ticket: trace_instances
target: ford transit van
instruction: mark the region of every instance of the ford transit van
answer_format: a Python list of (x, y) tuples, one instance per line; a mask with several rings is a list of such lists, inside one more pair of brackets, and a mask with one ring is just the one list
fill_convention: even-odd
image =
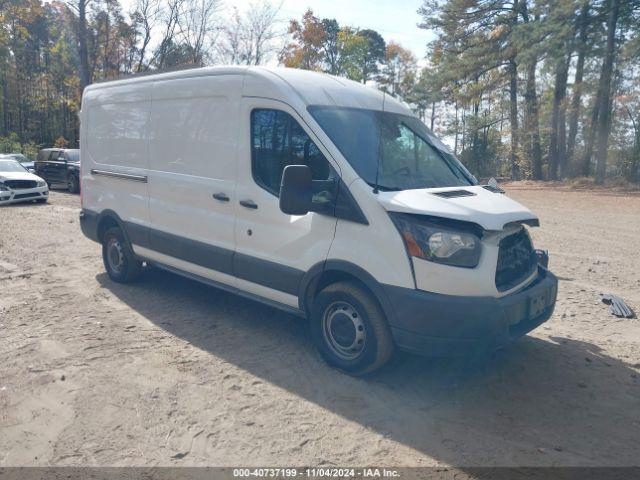
[(527, 229), (538, 225), (537, 217), (494, 185), (481, 185), (434, 134), (405, 105), (380, 92), (351, 81), (308, 71), (254, 67), (216, 67), (145, 76), (92, 85), (84, 90), (81, 117), (81, 227), (85, 235), (101, 244), (107, 275), (115, 282), (132, 282), (146, 263), (308, 318), (314, 345), (329, 364), (353, 375), (363, 374), (381, 367), (397, 348), (437, 356), (490, 351), (528, 333), (551, 316), (556, 301), (557, 279), (546, 267), (546, 256), (535, 251)]

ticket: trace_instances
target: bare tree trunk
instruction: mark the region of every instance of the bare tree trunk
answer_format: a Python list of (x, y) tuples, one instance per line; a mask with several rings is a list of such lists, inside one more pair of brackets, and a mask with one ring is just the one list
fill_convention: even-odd
[(640, 179), (640, 113), (636, 120), (628, 106), (624, 106), (631, 122), (634, 132), (634, 143), (632, 153), (630, 172), (630, 180), (637, 183)]
[(599, 100), (600, 94), (598, 88), (598, 93), (594, 102), (591, 115), (589, 134), (586, 138), (585, 143), (585, 149), (581, 163), (581, 168), (580, 173), (584, 176), (589, 176), (591, 172), (591, 161), (593, 153), (593, 150), (595, 143), (597, 128), (599, 113)]
[(87, 42), (87, 31), (86, 8), (89, 2), (88, 0), (78, 0), (78, 39), (79, 49), (80, 71), (80, 87), (82, 92), (86, 86), (90, 84), (90, 79), (88, 55)]
[(566, 95), (568, 74), (569, 60), (570, 56), (561, 64), (561, 75), (559, 89), (560, 87), (560, 93), (558, 119), (558, 132), (557, 151), (559, 171), (560, 178), (565, 178), (567, 171), (566, 140)]
[(584, 0), (582, 6), (578, 22), (579, 26), (578, 43), (577, 47), (578, 55), (572, 92), (569, 122), (569, 130), (567, 144), (567, 162), (574, 163), (575, 146), (578, 128), (578, 123), (583, 85), (584, 67), (587, 49), (588, 31), (590, 0)]
[(510, 158), (510, 167), (512, 180), (516, 180), (519, 178), (518, 155), (519, 133), (518, 128), (518, 119), (517, 84), (517, 65), (514, 58), (509, 61), (509, 74), (510, 84), (509, 88), (510, 102), (510, 117), (511, 135)]
[[(518, 74), (517, 69), (516, 56), (517, 52), (514, 43), (511, 44), (512, 51), (508, 66), (509, 76), (510, 115), (511, 138), (510, 153), (510, 167), (512, 180), (516, 180), (519, 178), (518, 155), (519, 139), (517, 89)], [(511, 15), (512, 29), (515, 28), (518, 22), (518, 15), (520, 7), (518, 0), (514, 0)]]
[(524, 97), (526, 108), (526, 121), (525, 128), (527, 139), (527, 145), (528, 155), (531, 161), (533, 179), (538, 180), (542, 180), (542, 153), (540, 140), (539, 123), (538, 102), (536, 90), (536, 78), (537, 58), (534, 58), (528, 66), (527, 79)]
[[(523, 141), (526, 148), (528, 159), (530, 160), (532, 169), (532, 177), (536, 180), (542, 180), (542, 154), (540, 141), (539, 120), (538, 101), (536, 89), (536, 71), (538, 60), (538, 55), (535, 51), (527, 66), (527, 78), (524, 95), (525, 103), (524, 132), (525, 137)], [(524, 22), (529, 23), (530, 19), (527, 1), (525, 0), (521, 6), (521, 14)], [(535, 17), (536, 22), (539, 21), (539, 13)]]
[(457, 155), (458, 153), (458, 134), (459, 130), (458, 125), (458, 104), (456, 99), (455, 106), (455, 131), (454, 150), (454, 154)]
[(568, 70), (568, 62), (564, 56), (557, 60), (556, 70), (553, 105), (551, 121), (550, 146), (549, 159), (549, 170), (548, 175), (550, 180), (556, 180), (558, 177), (558, 170), (560, 167), (560, 175), (564, 175), (566, 144), (566, 130), (564, 106), (563, 103), (566, 95), (566, 91)]
[(599, 115), (597, 125), (597, 134), (598, 142), (596, 156), (596, 171), (595, 180), (596, 184), (603, 184), (605, 179), (608, 142), (611, 125), (611, 93), (612, 73), (616, 50), (615, 37), (620, 7), (620, 0), (611, 0), (610, 3), (611, 8), (607, 22), (607, 40), (600, 81), (599, 96)]
[(433, 132), (434, 129), (435, 119), (435, 102), (432, 102), (431, 108), (430, 123), (430, 128)]
[(7, 136), (8, 132), (8, 99), (7, 84), (6, 73), (2, 75), (2, 80), (0, 86), (2, 90), (2, 129), (1, 131), (3, 136)]

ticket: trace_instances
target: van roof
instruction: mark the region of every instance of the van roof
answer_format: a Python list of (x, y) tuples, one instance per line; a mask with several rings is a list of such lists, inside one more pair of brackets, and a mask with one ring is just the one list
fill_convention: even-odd
[(250, 66), (218, 66), (189, 69), (155, 74), (136, 75), (126, 78), (89, 85), (84, 92), (108, 88), (163, 80), (222, 75), (245, 75), (245, 95), (266, 96), (273, 98), (288, 98), (293, 92), (304, 105), (328, 105), (381, 110), (384, 101), (384, 109), (408, 115), (413, 115), (408, 106), (374, 88), (369, 87), (357, 82), (324, 73), (291, 68)]

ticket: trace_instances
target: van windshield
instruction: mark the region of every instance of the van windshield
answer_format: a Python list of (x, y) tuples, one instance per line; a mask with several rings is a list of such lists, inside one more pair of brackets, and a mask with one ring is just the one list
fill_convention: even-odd
[[(439, 139), (417, 118), (395, 113), (355, 108), (324, 106), (311, 106), (307, 109), (362, 179), (373, 187), (376, 183), (381, 190), (396, 191), (411, 189), (476, 185), (475, 179)], [(379, 157), (379, 171), (376, 178)]]

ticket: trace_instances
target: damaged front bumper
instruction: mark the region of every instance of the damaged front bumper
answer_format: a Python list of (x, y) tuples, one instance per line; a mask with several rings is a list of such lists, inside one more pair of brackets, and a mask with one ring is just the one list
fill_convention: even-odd
[(49, 194), (49, 190), (47, 186), (39, 187), (26, 189), (4, 190), (0, 190), (0, 205), (39, 200), (47, 199)]
[(552, 314), (556, 303), (558, 281), (554, 275), (543, 267), (539, 265), (537, 278), (523, 289), (501, 298), (440, 295), (423, 291), (386, 285), (385, 290), (394, 311), (391, 329), (398, 347), (412, 352), (436, 356), (457, 356), (473, 353), (481, 353), (497, 349), (526, 334), (548, 320)]

